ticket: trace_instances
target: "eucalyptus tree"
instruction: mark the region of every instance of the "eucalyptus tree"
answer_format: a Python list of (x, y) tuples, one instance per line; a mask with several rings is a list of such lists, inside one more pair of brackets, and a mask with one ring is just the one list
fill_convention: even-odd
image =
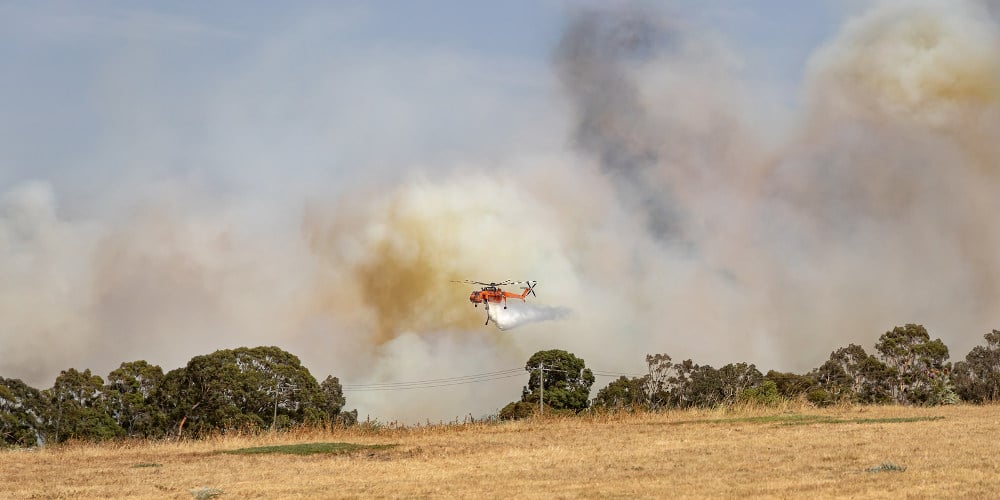
[(975, 346), (967, 355), (964, 361), (956, 363), (952, 372), (956, 391), (962, 399), (971, 402), (979, 403), (1000, 401), (1000, 331), (994, 329), (989, 333), (985, 334), (986, 346)]
[(187, 426), (194, 434), (217, 431), (256, 430), (267, 428), (282, 428), (306, 422), (320, 422), (330, 418), (329, 412), (335, 408), (339, 411), (339, 399), (330, 400), (310, 372), (302, 365), (297, 357), (277, 347), (241, 347), (192, 358), (185, 367), (169, 372), (163, 377), (156, 399), (179, 436)]
[(35, 446), (44, 444), (47, 425), (48, 403), (42, 392), (29, 386), (18, 379), (7, 379), (0, 376), (0, 444), (16, 446)]
[(522, 401), (538, 403), (540, 396), (546, 405), (555, 409), (567, 409), (577, 411), (585, 409), (589, 406), (589, 394), (595, 378), (591, 370), (586, 368), (584, 360), (567, 351), (555, 349), (537, 352), (526, 361), (525, 370), (530, 372), (528, 390), (522, 397)]

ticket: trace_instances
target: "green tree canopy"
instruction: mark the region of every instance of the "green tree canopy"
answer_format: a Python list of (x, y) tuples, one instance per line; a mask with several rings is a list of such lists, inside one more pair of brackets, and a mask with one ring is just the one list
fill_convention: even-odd
[(986, 346), (976, 346), (967, 355), (964, 361), (956, 363), (953, 370), (953, 378), (956, 390), (963, 400), (978, 403), (1000, 401), (1000, 331), (994, 329), (991, 333), (985, 334)]
[(530, 417), (536, 413), (538, 409), (537, 404), (533, 404), (525, 401), (515, 401), (505, 405), (499, 412), (497, 417), (501, 420), (516, 420)]
[(104, 392), (104, 382), (100, 376), (92, 375), (89, 369), (80, 372), (71, 368), (61, 372), (57, 378), (53, 387), (45, 392), (49, 402), (49, 420), (55, 443), (68, 439), (99, 440), (122, 436), (125, 432), (114, 420), (109, 413)]
[(597, 408), (610, 409), (634, 409), (648, 407), (648, 399), (644, 389), (646, 378), (630, 378), (622, 376), (610, 382), (606, 387), (599, 390), (593, 402), (593, 406)]
[(947, 393), (951, 391), (947, 378), (947, 372), (950, 367), (946, 362), (949, 357), (948, 347), (939, 339), (931, 340), (925, 326), (914, 324), (907, 324), (902, 327), (896, 327), (882, 335), (876, 345), (876, 349), (880, 354), (882, 362), (894, 371), (895, 377), (892, 394), (898, 402), (906, 404), (935, 404), (948, 395), (940, 393)]
[(644, 387), (650, 408), (672, 407), (676, 408), (699, 407), (708, 407), (736, 402), (749, 390), (758, 388), (763, 381), (763, 376), (755, 365), (743, 362), (727, 364), (718, 370), (709, 365), (699, 365), (690, 359), (675, 363), (668, 354), (646, 355), (649, 373), (644, 379)]
[(674, 365), (671, 358), (668, 354), (662, 353), (663, 354), (647, 355), (646, 360), (649, 372), (644, 381), (644, 389), (648, 402), (650, 408), (656, 409), (662, 407), (668, 406), (672, 404), (672, 390), (677, 381), (674, 377)]
[(0, 443), (16, 446), (33, 446), (45, 444), (46, 416), (49, 412), (48, 403), (41, 392), (27, 385), (19, 379), (7, 379), (0, 376)]
[(342, 425), (354, 425), (357, 421), (357, 409), (348, 412), (342, 411), (343, 407), (346, 403), (342, 386), (337, 377), (329, 376), (320, 384), (323, 403), (320, 408), (333, 422)]
[[(578, 411), (585, 409), (589, 406), (589, 394), (595, 378), (591, 370), (585, 367), (585, 362), (571, 353), (561, 350), (538, 351), (527, 361), (525, 368), (530, 374), (528, 387), (530, 391), (523, 396), (523, 401), (537, 403), (539, 399), (540, 380), (544, 382), (544, 404), (555, 409), (567, 409)], [(544, 377), (540, 378), (540, 367), (544, 367)]]
[(208, 355), (193, 357), (184, 368), (171, 371), (165, 375), (156, 399), (180, 432), (186, 423), (195, 434), (217, 430), (250, 429), (287, 426), (308, 421), (321, 421), (331, 417), (327, 412), (338, 401), (329, 401), (314, 378), (295, 356), (277, 347), (242, 348), (221, 350)]
[(811, 375), (801, 375), (790, 372), (780, 372), (770, 369), (764, 377), (764, 380), (774, 382), (776, 390), (779, 396), (789, 399), (793, 399), (807, 393), (816, 386), (816, 381)]
[(763, 376), (754, 364), (748, 364), (744, 362), (728, 364), (719, 369), (718, 374), (720, 381), (721, 398), (723, 402), (728, 403), (735, 402), (740, 395), (745, 391), (749, 389), (758, 387), (763, 380)]
[(123, 363), (109, 374), (104, 390), (110, 415), (121, 428), (130, 436), (152, 437), (162, 435), (164, 431), (162, 427), (163, 416), (153, 397), (164, 376), (162, 369), (143, 360)]
[(892, 400), (891, 393), (892, 384), (895, 376), (892, 368), (887, 366), (877, 358), (869, 354), (859, 345), (851, 344), (832, 352), (829, 359), (822, 365), (811, 373), (810, 377), (816, 381), (817, 387), (809, 391), (809, 401), (821, 405), (845, 401), (852, 401), (868, 403), (885, 403)]
[(684, 380), (677, 387), (677, 391), (680, 396), (678, 399), (681, 407), (695, 406), (700, 407), (713, 407), (723, 402), (723, 386), (719, 371), (709, 365), (702, 365), (681, 363), (678, 380)]

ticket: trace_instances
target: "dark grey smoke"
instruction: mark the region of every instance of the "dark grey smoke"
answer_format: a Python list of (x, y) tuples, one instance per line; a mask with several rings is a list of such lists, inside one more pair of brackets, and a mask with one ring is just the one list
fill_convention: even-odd
[[(575, 13), (556, 51), (555, 66), (575, 116), (573, 136), (577, 148), (595, 159), (625, 205), (646, 218), (649, 232), (661, 247), (634, 258), (647, 276), (655, 263), (669, 263), (660, 283), (676, 283), (691, 271), (699, 278), (683, 285), (668, 321), (677, 330), (714, 331), (724, 351), (738, 352), (741, 340), (779, 368), (803, 369), (827, 352), (848, 342), (869, 343), (894, 325), (917, 321), (953, 340), (956, 357), (967, 351), (995, 323), (1000, 285), (1000, 233), (997, 228), (1000, 147), (995, 139), (1000, 125), (1000, 37), (995, 8), (978, 1), (954, 2), (914, 0), (874, 3), (813, 55), (806, 69), (799, 114), (782, 135), (772, 132), (779, 122), (757, 108), (735, 62), (709, 31), (694, 28), (662, 11), (626, 5)], [(776, 137), (780, 144), (768, 145), (762, 137)], [(752, 333), (729, 334), (734, 328)]]
[(573, 105), (576, 115), (575, 140), (577, 147), (598, 158), (601, 168), (614, 179), (623, 197), (640, 208), (647, 215), (650, 229), (658, 238), (666, 238), (676, 231), (676, 209), (670, 201), (669, 191), (663, 188), (653, 174), (653, 169), (662, 162), (656, 136), (661, 131), (646, 113), (635, 80), (634, 70), (663, 56), (672, 49), (674, 35), (670, 27), (648, 12), (628, 10), (584, 10), (572, 15), (567, 28), (555, 52), (555, 64), (562, 84)]

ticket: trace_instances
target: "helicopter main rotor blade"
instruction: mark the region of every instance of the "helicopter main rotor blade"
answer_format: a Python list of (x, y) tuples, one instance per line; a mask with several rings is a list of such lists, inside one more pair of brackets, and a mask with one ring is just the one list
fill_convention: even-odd
[(487, 283), (469, 280), (450, 280), (451, 282), (469, 284), (473, 284), (477, 285), (488, 286), (492, 285), (491, 283)]
[(485, 286), (495, 286), (493, 287), (509, 285), (524, 282), (515, 281), (511, 280), (507, 280), (500, 282), (484, 282), (469, 280), (450, 280), (450, 282), (470, 284)]

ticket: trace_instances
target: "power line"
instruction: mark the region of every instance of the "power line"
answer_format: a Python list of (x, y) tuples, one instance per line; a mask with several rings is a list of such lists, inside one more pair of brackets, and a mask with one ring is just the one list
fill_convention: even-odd
[(523, 376), (522, 372), (486, 378), (430, 384), (420, 385), (396, 386), (382, 387), (354, 388), (343, 388), (344, 392), (359, 392), (382, 391), (404, 390), (413, 389), (422, 389), (440, 387), (461, 385), (498, 380)]
[[(596, 376), (611, 377), (617, 377), (621, 376), (637, 378), (641, 378), (645, 376), (645, 374), (639, 375), (626, 373), (605, 371), (601, 370), (591, 369), (591, 373)], [(546, 371), (556, 372), (563, 373), (571, 374), (572, 373), (577, 373), (573, 371), (562, 370), (553, 368), (545, 368)], [(539, 369), (537, 367), (532, 369), (532, 371)]]
[(613, 377), (626, 376), (624, 377), (641, 378), (647, 375), (645, 374), (640, 375), (634, 374), (624, 373), (604, 371), (592, 370), (592, 373), (596, 376)]
[(387, 386), (404, 385), (419, 384), (459, 380), (469, 378), (474, 378), (497, 375), (522, 372), (523, 368), (512, 368), (498, 371), (452, 377), (403, 382), (393, 382), (362, 384), (343, 384), (344, 387), (359, 387)]
[(524, 372), (522, 368), (516, 368), (506, 370), (453, 377), (404, 382), (393, 382), (366, 384), (346, 384), (342, 386), (345, 392), (350, 391), (354, 392), (361, 391), (396, 390), (425, 388), (476, 383), (521, 376)]
[[(512, 368), (506, 370), (459, 376), (403, 382), (391, 382), (364, 384), (342, 384), (343, 392), (364, 392), (420, 389), (453, 386), (493, 381), (523, 376), (526, 372), (524, 368)], [(639, 378), (644, 375), (639, 375), (591, 369), (591, 371), (595, 376), (608, 377), (618, 377), (622, 376)], [(575, 373), (575, 372), (546, 367), (545, 371), (564, 373)], [(539, 369), (535, 367), (527, 372)]]

